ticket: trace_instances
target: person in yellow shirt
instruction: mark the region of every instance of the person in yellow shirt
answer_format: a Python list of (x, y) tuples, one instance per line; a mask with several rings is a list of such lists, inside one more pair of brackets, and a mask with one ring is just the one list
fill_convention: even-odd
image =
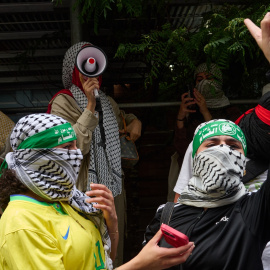
[[(112, 192), (105, 186), (101, 184), (91, 184), (91, 191), (84, 193), (78, 190), (75, 186), (82, 158), (81, 152), (76, 146), (76, 134), (70, 123), (58, 116), (46, 114), (33, 114), (24, 117), (18, 121), (11, 134), (10, 139), (13, 152), (8, 153), (0, 169), (0, 206), (5, 209), (0, 222), (0, 269), (10, 269), (14, 270), (29, 269), (81, 269), (113, 269), (112, 261), (115, 257), (118, 240), (118, 224)], [(162, 236), (160, 231), (150, 244), (143, 249), (139, 255), (125, 265), (120, 266), (118, 270), (135, 269), (161, 269), (168, 266), (184, 262), (191, 253), (194, 247), (193, 242), (183, 247), (173, 249), (159, 248), (157, 244)]]

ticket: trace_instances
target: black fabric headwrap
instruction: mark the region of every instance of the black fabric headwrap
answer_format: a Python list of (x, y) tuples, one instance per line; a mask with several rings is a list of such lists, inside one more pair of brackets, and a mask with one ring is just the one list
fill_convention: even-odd
[[(246, 165), (246, 173), (242, 179), (242, 183), (246, 183), (253, 179), (268, 169), (269, 164), (270, 160), (270, 126), (261, 121), (256, 114), (255, 109), (250, 113), (245, 115), (241, 120), (239, 124), (245, 135), (247, 143), (247, 157), (251, 159)], [(258, 104), (265, 108), (265, 109), (270, 110), (270, 91), (264, 95), (260, 99)]]
[[(259, 119), (254, 110), (253, 112), (244, 116), (241, 120), (239, 124), (240, 127), (243, 131), (245, 135), (247, 143), (247, 157), (251, 159), (258, 159), (270, 162), (270, 154), (269, 156), (270, 150), (270, 126), (264, 123)], [(263, 107), (268, 110), (270, 110), (270, 92), (263, 95), (259, 101), (259, 105)]]

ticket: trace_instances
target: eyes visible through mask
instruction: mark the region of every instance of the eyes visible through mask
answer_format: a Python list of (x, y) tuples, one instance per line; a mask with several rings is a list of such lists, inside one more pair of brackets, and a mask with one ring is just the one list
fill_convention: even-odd
[(197, 151), (197, 154), (205, 150), (214, 146), (223, 144), (226, 145), (230, 146), (232, 149), (238, 151), (244, 155), (244, 151), (241, 142), (230, 136), (224, 135), (220, 135), (222, 136), (214, 136), (204, 140), (200, 146)]
[(77, 150), (76, 141), (77, 140), (74, 140), (69, 142), (53, 147), (56, 148), (62, 149), (73, 150)]
[(196, 76), (196, 78), (195, 85), (196, 85), (201, 81), (205, 79), (211, 80), (213, 79), (213, 75), (209, 73), (205, 72), (200, 72), (202, 73), (198, 73)]

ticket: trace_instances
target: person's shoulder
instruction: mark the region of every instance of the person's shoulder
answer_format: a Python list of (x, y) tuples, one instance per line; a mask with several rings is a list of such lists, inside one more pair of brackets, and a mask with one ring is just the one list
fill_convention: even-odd
[(1, 218), (1, 229), (5, 228), (6, 232), (7, 233), (15, 231), (22, 229), (27, 229), (42, 228), (48, 221), (48, 215), (51, 210), (49, 206), (43, 206), (33, 203), (25, 201), (21, 201), (13, 201), (9, 203), (3, 214)]
[(108, 96), (106, 96), (110, 102), (113, 106), (116, 105), (114, 106), (118, 106), (116, 101), (110, 96), (106, 95)]
[(49, 104), (53, 104), (56, 100), (57, 101), (64, 99), (71, 100), (73, 99), (75, 101), (74, 97), (73, 96), (73, 95), (69, 89), (63, 89), (59, 91), (55, 94), (53, 96), (49, 102)]
[(161, 214), (163, 211), (166, 205), (166, 207), (173, 207), (174, 211), (173, 209), (174, 212), (176, 208), (178, 209), (181, 205), (182, 204), (172, 202), (168, 202), (166, 203), (165, 203), (161, 205), (157, 208), (156, 213)]

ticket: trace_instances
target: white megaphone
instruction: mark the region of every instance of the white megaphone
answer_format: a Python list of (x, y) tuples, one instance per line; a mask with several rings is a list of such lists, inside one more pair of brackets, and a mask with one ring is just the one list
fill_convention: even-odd
[[(77, 52), (76, 60), (75, 64), (78, 69), (80, 73), (87, 77), (97, 77), (102, 74), (105, 70), (107, 66), (107, 57), (103, 50), (96, 46), (92, 45), (88, 45), (83, 47), (82, 47), (78, 53)], [(95, 97), (99, 97), (97, 89), (94, 90)]]

